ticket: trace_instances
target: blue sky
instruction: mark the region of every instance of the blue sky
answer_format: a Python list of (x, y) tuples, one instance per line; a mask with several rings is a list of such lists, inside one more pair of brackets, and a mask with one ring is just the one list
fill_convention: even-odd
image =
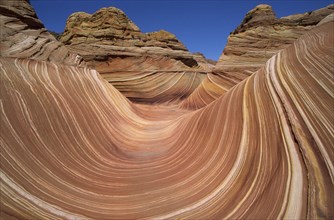
[(92, 13), (103, 7), (113, 6), (123, 10), (130, 19), (140, 28), (142, 32), (148, 32), (157, 31), (163, 29), (175, 34), (180, 41), (192, 52), (201, 52), (208, 58), (217, 60), (221, 54), (226, 44), (228, 35), (240, 24), (246, 13), (257, 5), (264, 3), (272, 6), (277, 16), (280, 17), (298, 13), (303, 13), (321, 8), (333, 3), (333, 0), (264, 0), (260, 1), (256, 0), (79, 0), (30, 0), (38, 16), (42, 21), (47, 29), (57, 32), (63, 32), (68, 16), (74, 12), (81, 11)]

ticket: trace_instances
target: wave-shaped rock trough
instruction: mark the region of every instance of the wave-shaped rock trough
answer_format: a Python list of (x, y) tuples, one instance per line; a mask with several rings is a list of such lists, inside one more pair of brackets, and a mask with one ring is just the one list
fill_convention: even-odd
[(0, 58), (1, 91), (1, 215), (5, 218), (15, 217), (25, 219), (119, 219), (150, 218), (161, 219), (170, 218), (207, 219), (269, 219), (334, 218), (333, 177), (334, 146), (333, 103), (333, 21), (313, 29), (292, 45), (271, 58), (264, 67), (248, 78), (235, 86), (214, 102), (196, 111), (182, 110), (175, 106), (144, 106), (133, 104), (112, 86), (102, 79), (95, 70), (30, 59)]
[(136, 102), (153, 103), (178, 103), (194, 91), (206, 76), (207, 71), (199, 69), (188, 68), (179, 61), (176, 62), (168, 58), (138, 57), (140, 58), (118, 58), (96, 67), (96, 69), (101, 75), (105, 79), (124, 95), (131, 100)]

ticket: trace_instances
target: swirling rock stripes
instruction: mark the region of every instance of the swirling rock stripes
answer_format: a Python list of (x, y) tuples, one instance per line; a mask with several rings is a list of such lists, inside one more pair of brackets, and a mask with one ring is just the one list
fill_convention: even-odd
[(333, 116), (330, 110), (334, 101), (332, 90), (333, 50), (332, 22), (320, 26), (303, 37), (292, 46), (270, 59), (265, 68), (235, 86), (215, 101), (205, 107), (195, 111), (185, 110), (179, 113), (177, 108), (156, 106), (150, 118), (149, 108), (132, 104), (110, 84), (103, 80), (95, 70), (26, 59), (1, 58), (1, 209), (2, 215), (28, 219), (55, 219), (59, 218), (98, 219), (169, 218), (218, 219), (269, 219), (332, 218), (334, 211), (332, 170), (333, 158)]
[(151, 71), (147, 72), (120, 72), (109, 74), (103, 74), (103, 78), (109, 82), (125, 95), (128, 98), (133, 101), (140, 102), (152, 103), (165, 102), (177, 102), (185, 97), (189, 96), (196, 88), (200, 83), (205, 76), (205, 74), (198, 73), (194, 72), (182, 71)]
[[(327, 196), (328, 192), (333, 192), (333, 157), (333, 119), (332, 108), (334, 103), (332, 90), (333, 86), (333, 21), (323, 25), (315, 30), (307, 33), (305, 37), (296, 42), (295, 46), (283, 51), (277, 56), (278, 62), (285, 63), (278, 70), (275, 76), (272, 76), (274, 84), (277, 88), (278, 93), (285, 105), (292, 128), (296, 134), (296, 139), (300, 144), (303, 157), (308, 171), (309, 183), (308, 196), (309, 215), (312, 219), (321, 216), (333, 216), (333, 208), (324, 204), (333, 204), (333, 196)], [(317, 43), (310, 47), (310, 39)], [(320, 59), (318, 55), (322, 53), (327, 54)], [(287, 57), (286, 54), (295, 54), (291, 57)], [(299, 65), (295, 65), (298, 61)]]
[(178, 103), (190, 95), (198, 86), (206, 76), (207, 71), (200, 69), (189, 68), (179, 61), (167, 58), (159, 57), (154, 58), (142, 56), (144, 57), (132, 58), (116, 58), (105, 63), (95, 62), (89, 64), (93, 65), (105, 80), (112, 84), (115, 88), (132, 101), (144, 103)]
[[(285, 23), (291, 18), (295, 22), (299, 20), (307, 23), (306, 26), (293, 27), (293, 23), (289, 23), (289, 30), (285, 30), (281, 27), (272, 31), (272, 27), (267, 27), (272, 21), (266, 24), (262, 27), (255, 28), (250, 26), (250, 30), (244, 30), (229, 38), (231, 45), (227, 45), (225, 50), (229, 51), (229, 55), (223, 54), (221, 62), (217, 64), (213, 71), (208, 73), (206, 77), (195, 91), (180, 104), (181, 108), (198, 109), (204, 107), (218, 98), (234, 86), (254, 73), (265, 64), (268, 59), (281, 50), (288, 47), (299, 37), (307, 31), (315, 27), (307, 25), (318, 23), (317, 26), (333, 20), (333, 12), (332, 14), (333, 5), (329, 5), (328, 7), (317, 10), (308, 15), (307, 13), (300, 15), (291, 16), (279, 19)], [(257, 31), (262, 35), (261, 41), (267, 41), (268, 45), (271, 45), (269, 50), (267, 47), (260, 47), (261, 43), (253, 39), (257, 37)], [(272, 15), (271, 7), (267, 5), (260, 5), (251, 11), (260, 12), (265, 9), (264, 14), (268, 9)], [(278, 36), (272, 41), (277, 41), (275, 44), (265, 38), (271, 38), (276, 35)], [(323, 19), (319, 23), (319, 19), (330, 13), (332, 13)], [(239, 28), (246, 28), (242, 24)], [(244, 51), (249, 46), (251, 49)], [(235, 44), (236, 48), (230, 46)], [(239, 46), (244, 44), (248, 46)], [(306, 17), (303, 21), (302, 17)]]
[[(107, 47), (92, 56), (86, 47), (80, 48), (95, 69), (78, 67), (81, 58), (70, 53), (47, 33), (29, 5), (25, 1), (11, 2), (0, 3), (1, 19), (5, 31), (1, 41), (0, 75), (1, 79), (0, 93), (1, 129), (0, 138), (1, 218), (40, 219), (121, 219), (147, 218), (164, 219), (168, 218), (211, 219), (305, 219), (334, 218), (333, 179), (334, 142), (333, 107), (333, 22), (324, 23), (269, 60), (266, 66), (247, 78), (241, 73), (225, 73), (218, 75), (209, 70), (190, 68), (173, 59), (141, 56), (150, 51), (145, 48), (131, 51), (139, 54), (128, 58), (130, 50), (118, 47), (123, 56), (116, 58), (110, 51), (113, 46)], [(164, 105), (150, 105), (134, 104), (123, 95), (137, 101), (154, 102), (165, 101)], [(250, 73), (257, 64), (251, 62), (241, 64)], [(162, 56), (164, 49), (153, 51)], [(249, 24), (256, 24), (257, 20), (251, 19)], [(286, 20), (299, 21), (293, 17)]]
[(76, 54), (70, 52), (63, 44), (59, 42), (46, 30), (41, 22), (37, 17), (31, 5), (25, 0), (17, 1), (19, 0), (11, 0), (7, 1), (1, 1), (0, 6), (0, 15), (1, 37), (0, 41), (1, 50), (0, 57), (27, 58), (41, 60), (47, 60), (53, 62), (62, 63), (67, 65), (80, 66), (85, 66), (83, 58)]
[[(18, 180), (31, 194), (46, 196), (45, 200), (46, 204), (57, 204), (60, 210), (64, 209), (71, 213), (78, 212), (87, 217), (111, 218), (158, 217), (162, 213), (171, 212), (179, 207), (184, 207), (199, 198), (203, 198), (220, 184), (223, 177), (233, 166), (232, 162), (237, 155), (237, 148), (231, 149), (229, 154), (224, 156), (228, 146), (239, 145), (241, 138), (241, 134), (232, 137), (227, 134), (231, 131), (235, 133), (243, 128), (242, 118), (235, 120), (230, 119), (226, 121), (221, 115), (218, 120), (213, 113), (214, 108), (210, 110), (210, 118), (201, 112), (173, 121), (164, 126), (157, 128), (161, 121), (155, 123), (134, 131), (136, 124), (131, 125), (131, 117), (128, 117), (127, 127), (123, 127), (122, 119), (127, 116), (111, 111), (114, 115), (116, 122), (108, 122), (108, 118), (104, 118), (102, 105), (99, 111), (94, 110), (96, 99), (99, 99), (99, 93), (90, 91), (95, 96), (87, 96), (89, 88), (98, 89), (89, 73), (85, 75), (81, 71), (73, 72), (74, 68), (63, 67), (64, 73), (57, 77), (52, 65), (22, 61), (16, 61), (16, 66), (11, 71), (17, 70), (20, 74), (26, 74), (35, 69), (33, 65), (48, 67), (50, 70), (40, 76), (36, 74), (28, 81), (12, 76), (5, 88), (13, 85), (26, 92), (20, 93), (26, 101), (16, 102), (4, 101), (3, 119), (9, 118), (5, 125), (22, 124), (33, 127), (29, 129), (31, 138), (22, 138), (18, 140), (24, 144), (14, 144), (19, 141), (5, 133), (2, 137), (6, 150), (2, 151), (2, 155), (8, 162), (2, 163), (2, 170), (6, 173), (12, 173), (12, 178), (19, 177), (26, 177)], [(43, 112), (26, 122), (15, 122), (15, 116), (28, 114), (23, 118), (30, 118), (31, 108), (25, 106), (27, 110), (10, 115), (9, 107), (14, 107), (13, 104), (34, 107), (34, 109), (53, 109), (54, 105), (58, 105), (55, 110), (56, 115), (43, 116)], [(54, 96), (50, 103), (42, 103), (50, 107), (39, 107), (34, 100), (27, 97), (39, 97), (44, 88)], [(61, 128), (41, 128), (36, 124), (44, 125), (46, 122), (49, 126), (62, 124), (69, 129), (63, 141), (72, 139), (73, 143), (62, 144), (60, 138), (63, 132)], [(159, 143), (158, 156), (155, 160), (149, 160), (154, 149), (150, 152), (146, 149), (149, 143), (141, 145), (143, 138), (155, 144)], [(229, 102), (233, 108), (222, 111), (229, 115), (237, 114), (234, 109), (238, 109), (241, 115), (242, 101), (231, 103), (231, 98), (227, 98), (222, 101)], [(211, 124), (214, 120), (225, 125), (222, 131), (224, 139), (212, 137), (215, 131)], [(69, 89), (71, 84), (76, 88), (69, 91), (82, 91), (71, 95), (79, 102), (70, 104), (69, 96), (63, 90)], [(56, 83), (60, 79), (65, 82), (65, 77), (69, 79), (70, 84), (65, 87), (53, 87), (52, 83)], [(227, 144), (216, 149), (210, 147), (207, 143), (218, 144), (219, 142)], [(99, 118), (103, 117), (106, 121), (105, 125), (95, 126), (100, 123), (95, 114), (99, 114)], [(241, 87), (233, 93), (242, 97), (243, 88)], [(103, 140), (110, 144), (111, 149), (98, 143)], [(125, 132), (128, 136), (122, 138), (126, 145), (114, 135), (121, 136)], [(225, 188), (233, 183), (233, 174), (227, 182)], [(26, 167), (22, 173), (16, 173), (17, 167)], [(162, 140), (164, 136), (174, 138), (169, 140), (170, 144)], [(31, 88), (40, 92), (33, 95), (28, 92)], [(115, 94), (106, 100), (112, 101), (117, 94), (116, 90), (112, 90)], [(93, 120), (83, 119), (81, 115), (88, 115)], [(130, 111), (125, 103), (122, 112)], [(79, 103), (76, 115), (71, 114)], [(10, 61), (4, 63), (5, 68), (10, 67)], [(9, 77), (8, 71), (4, 70), (3, 76)], [(112, 148), (115, 142), (120, 152)], [(215, 198), (217, 192), (213, 192), (209, 198)], [(43, 135), (35, 136), (42, 131), (49, 135)], [(34, 210), (32, 214), (39, 217), (38, 211)], [(194, 127), (195, 131), (188, 130), (187, 126)], [(41, 89), (31, 84), (36, 80), (35, 85), (40, 85)], [(146, 121), (136, 119), (137, 124)], [(108, 130), (111, 134), (104, 134), (103, 130)], [(164, 150), (168, 145), (172, 145), (168, 151)], [(218, 163), (222, 158), (226, 158), (222, 164)], [(16, 156), (16, 151), (25, 153)], [(112, 104), (108, 106), (109, 111), (113, 109)], [(138, 144), (130, 148), (131, 142)], [(202, 206), (196, 204), (195, 211)], [(71, 77), (81, 77), (74, 81)], [(228, 129), (228, 124), (236, 124)], [(9, 126), (5, 129), (14, 132)], [(20, 107), (11, 108), (20, 111)], [(98, 129), (98, 133), (89, 131)], [(193, 190), (190, 186), (198, 185)], [(208, 162), (203, 158), (211, 158)], [(15, 170), (9, 172), (14, 165)], [(220, 103), (216, 108), (222, 108)], [(93, 135), (99, 133), (99, 138)], [(158, 140), (153, 138), (157, 134)], [(3, 97), (12, 97), (7, 94)], [(175, 134), (180, 131), (182, 135)], [(12, 161), (15, 154), (16, 160)], [(220, 178), (216, 176), (218, 171)], [(47, 178), (41, 181), (41, 177)], [(199, 165), (203, 168), (198, 170)], [(88, 108), (92, 110), (84, 111)], [(214, 215), (216, 211), (209, 215)], [(121, 107), (120, 103), (116, 105)]]
[(232, 78), (228, 77), (221, 76), (211, 72), (208, 72), (206, 76), (201, 82), (197, 88), (191, 93), (191, 95), (184, 99), (180, 104), (180, 108), (187, 109), (199, 109), (203, 107), (204, 107), (217, 99), (225, 93), (234, 86), (236, 85), (236, 81), (235, 83)]
[(265, 65), (266, 61), (281, 50), (287, 47), (309, 30), (313, 28), (323, 19), (334, 12), (334, 5), (332, 4), (320, 9), (300, 14), (292, 15), (280, 18), (277, 18), (271, 6), (263, 4), (257, 6), (246, 14), (244, 19), (241, 23), (230, 35), (226, 46), (216, 65), (215, 70), (218, 74), (220, 71), (222, 75), (231, 77), (236, 79), (243, 80)]

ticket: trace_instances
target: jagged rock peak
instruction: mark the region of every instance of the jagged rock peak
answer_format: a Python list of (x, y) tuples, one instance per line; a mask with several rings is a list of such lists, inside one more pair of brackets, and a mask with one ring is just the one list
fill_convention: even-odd
[(112, 27), (116, 29), (125, 29), (133, 31), (140, 31), (140, 30), (126, 15), (123, 11), (117, 8), (113, 7), (108, 7), (106, 8), (102, 8), (97, 11), (93, 14), (89, 14), (85, 12), (77, 12), (72, 14), (69, 18), (67, 22), (69, 22), (74, 26), (79, 26), (83, 28), (87, 27), (91, 28), (94, 27), (98, 29), (100, 29)]
[(127, 17), (123, 11), (114, 7), (109, 7), (100, 9), (93, 14), (89, 14), (84, 12), (78, 12), (73, 14), (67, 19), (66, 28), (60, 39), (71, 51), (75, 52), (84, 57), (85, 61), (89, 62), (93, 60), (106, 60), (118, 57), (136, 57), (141, 56), (168, 57), (176, 60), (180, 60), (188, 66), (196, 66), (197, 63), (188, 50), (176, 37), (174, 34), (164, 30), (148, 33), (142, 33), (138, 27)]
[[(237, 83), (252, 74), (266, 63), (267, 60), (281, 50), (289, 46), (297, 39), (314, 27), (327, 16), (334, 12), (334, 6), (333, 4), (317, 10), (306, 12), (302, 14), (291, 15), (277, 19), (270, 5), (260, 5), (249, 11), (246, 15), (242, 22), (234, 32), (230, 34), (227, 44), (216, 66), (215, 71), (223, 73), (226, 78), (227, 75)], [(323, 23), (330, 19), (330, 17), (323, 21)]]
[(178, 40), (175, 35), (165, 30), (159, 30), (159, 31), (147, 33), (147, 35), (149, 38), (158, 40), (163, 41), (165, 40), (170, 41), (170, 40), (173, 41), (178, 41)]
[(85, 43), (93, 43), (97, 42), (100, 44), (114, 45), (126, 47), (132, 46), (141, 47), (150, 47), (154, 46), (179, 50), (187, 50), (185, 46), (178, 40), (174, 34), (164, 30), (143, 34), (138, 27), (130, 20), (122, 10), (114, 7), (109, 7), (107, 8), (101, 8), (93, 14), (89, 14), (85, 12), (76, 12), (68, 17), (65, 30), (61, 37), (61, 41), (66, 44), (75, 45)]
[(261, 4), (259, 5), (258, 5), (253, 9), (248, 12), (248, 14), (253, 15), (253, 17), (259, 16), (262, 15), (267, 15), (267, 16), (269, 15), (275, 18), (276, 18), (275, 14), (271, 6), (266, 4)]
[(251, 27), (256, 26), (260, 26), (269, 25), (271, 24), (277, 19), (275, 14), (271, 6), (266, 4), (260, 4), (253, 9), (248, 12), (242, 22), (233, 33), (237, 33), (242, 32)]
[(113, 7), (109, 7), (105, 8), (102, 8), (92, 14), (89, 14), (85, 12), (76, 12), (69, 16), (67, 20), (65, 29), (61, 39), (65, 44), (71, 43), (72, 38), (76, 35), (79, 36), (85, 36), (94, 35), (92, 39), (96, 37), (103, 36), (111, 36), (112, 39), (115, 36), (123, 35), (127, 35), (130, 33), (134, 33), (134, 35), (138, 35), (141, 31), (126, 15), (123, 11), (117, 8)]
[(256, 28), (260, 26), (264, 27), (265, 26), (279, 25), (292, 26), (306, 26), (315, 25), (329, 14), (333, 12), (334, 8), (334, 4), (329, 5), (326, 7), (313, 11), (308, 12), (301, 14), (297, 14), (286, 16), (281, 18), (277, 18), (271, 6), (264, 4), (260, 4), (253, 9), (248, 12), (240, 25), (231, 34), (235, 34), (243, 32), (252, 28)]

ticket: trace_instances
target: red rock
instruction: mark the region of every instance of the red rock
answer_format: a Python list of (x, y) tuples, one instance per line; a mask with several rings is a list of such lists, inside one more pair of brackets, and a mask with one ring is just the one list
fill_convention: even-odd
[[(217, 99), (199, 110), (186, 110), (170, 103), (163, 105), (144, 105), (134, 104), (103, 79), (95, 69), (27, 58), (0, 57), (0, 125), (0, 157), (1, 161), (0, 178), (1, 187), (0, 214), (4, 219), (138, 219), (143, 218), (166, 219), (330, 219), (334, 214), (334, 166), (334, 138), (333, 91), (334, 21), (326, 17), (327, 21), (307, 32), (290, 46), (282, 50), (268, 60), (265, 66), (243, 81), (227, 91)], [(165, 63), (164, 67), (172, 67), (176, 63), (167, 60), (149, 60), (157, 69), (161, 63)], [(119, 61), (113, 60), (121, 67), (131, 68), (125, 60)], [(171, 77), (171, 81), (176, 82), (179, 77)], [(191, 96), (195, 99), (202, 99), (207, 97)]]
[(216, 72), (229, 78), (236, 78), (239, 82), (247, 77), (264, 65), (266, 61), (280, 50), (289, 46), (297, 39), (311, 29), (324, 18), (328, 15), (334, 12), (334, 5), (330, 5), (325, 8), (303, 14), (289, 16), (277, 19), (270, 5), (260, 5), (248, 12), (241, 24), (237, 27), (235, 31), (231, 33), (228, 39), (228, 42), (216, 66), (215, 72)]
[(85, 60), (88, 64), (92, 61), (108, 60), (117, 57), (159, 56), (162, 57), (167, 57), (181, 61), (188, 66), (196, 66), (197, 62), (182, 43), (172, 34), (164, 30), (150, 33), (142, 33), (138, 27), (126, 16), (124, 12), (119, 9), (112, 7), (107, 8), (103, 8), (91, 15), (83, 12), (78, 12), (71, 15), (67, 21), (65, 30), (61, 38), (62, 42), (67, 45), (70, 50), (83, 56)]
[(55, 39), (45, 28), (41, 22), (37, 17), (31, 5), (26, 0), (17, 1), (13, 1), (1, 1), (0, 8), (1, 40), (1, 57), (7, 57), (30, 58), (38, 60), (46, 60), (54, 62), (77, 66), (84, 66), (85, 64), (81, 57), (74, 53), (70, 53), (66, 47)]
[(289, 46), (297, 39), (311, 29), (315, 27), (322, 20), (330, 19), (331, 15), (327, 19), (323, 19), (328, 15), (334, 12), (334, 5), (330, 5), (324, 8), (315, 11), (302, 14), (288, 16), (278, 19), (272, 9), (270, 5), (260, 5), (247, 13), (243, 21), (229, 37), (228, 42), (212, 73), (208, 73), (207, 77), (203, 80), (199, 87), (186, 99), (181, 104), (182, 108), (188, 108), (195, 109), (202, 108), (218, 98), (227, 91), (240, 82), (256, 72), (259, 68), (263, 67), (268, 59), (283, 49)]

